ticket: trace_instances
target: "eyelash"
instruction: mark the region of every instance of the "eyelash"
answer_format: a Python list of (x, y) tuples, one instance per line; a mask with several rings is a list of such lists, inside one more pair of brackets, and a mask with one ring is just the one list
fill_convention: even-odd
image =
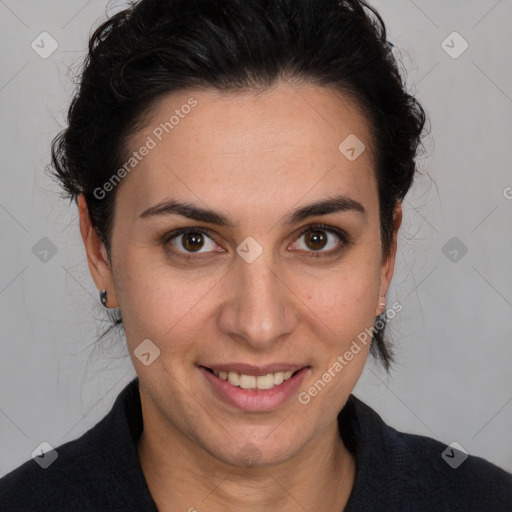
[[(333, 257), (340, 253), (345, 247), (351, 243), (349, 237), (343, 230), (320, 223), (316, 224), (310, 225), (303, 229), (298, 236), (297, 239), (301, 238), (305, 234), (311, 231), (325, 231), (336, 234), (340, 239), (340, 243), (338, 247), (329, 251), (306, 251), (306, 257), (314, 258), (325, 257)], [(199, 233), (207, 236), (212, 239), (211, 233), (208, 229), (196, 227), (185, 227), (169, 232), (162, 236), (161, 241), (162, 244), (166, 245), (175, 238), (183, 234), (192, 233), (196, 234)], [(171, 255), (187, 260), (194, 256), (194, 253), (183, 253), (174, 249), (169, 249)]]

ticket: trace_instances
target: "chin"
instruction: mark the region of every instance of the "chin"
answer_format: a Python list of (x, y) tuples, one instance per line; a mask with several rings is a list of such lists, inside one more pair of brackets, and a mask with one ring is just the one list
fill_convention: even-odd
[(272, 467), (283, 463), (293, 456), (293, 453), (289, 451), (284, 452), (282, 447), (278, 448), (270, 446), (265, 446), (264, 443), (259, 444), (249, 441), (238, 448), (233, 445), (229, 453), (224, 452), (220, 453), (211, 452), (216, 458), (229, 465), (241, 468), (257, 468)]

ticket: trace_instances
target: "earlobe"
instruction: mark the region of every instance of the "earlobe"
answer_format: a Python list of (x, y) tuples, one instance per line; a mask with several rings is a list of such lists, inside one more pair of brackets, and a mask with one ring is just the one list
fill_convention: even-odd
[(384, 312), (386, 305), (386, 297), (385, 295), (381, 295), (380, 297), (379, 295), (379, 304), (376, 310), (376, 312), (375, 316), (379, 316)]
[(386, 294), (392, 279), (394, 272), (395, 261), (397, 249), (397, 241), (398, 231), (402, 222), (402, 213), (401, 202), (397, 202), (393, 216), (393, 232), (389, 255), (383, 263), (381, 270), (381, 275), (378, 306), (376, 310), (376, 316), (378, 316), (384, 312), (386, 304)]
[(87, 204), (84, 195), (80, 194), (77, 201), (79, 210), (80, 220), (80, 231), (86, 252), (87, 260), (90, 272), (98, 290), (107, 290), (108, 296), (109, 308), (117, 307), (117, 302), (115, 294), (112, 272), (107, 252), (104, 244), (99, 237), (96, 230), (91, 221)]

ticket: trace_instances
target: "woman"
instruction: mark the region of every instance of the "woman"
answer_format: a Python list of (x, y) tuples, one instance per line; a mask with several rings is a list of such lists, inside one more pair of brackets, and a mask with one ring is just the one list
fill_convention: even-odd
[(397, 432), (351, 393), (371, 353), (388, 369), (393, 357), (384, 336), (385, 324), (402, 306), (386, 303), (386, 293), (393, 275), (402, 201), (414, 179), (416, 154), (425, 119), (422, 107), (404, 89), (379, 14), (363, 2), (352, 0), (265, 0), (183, 1), (143, 0), (108, 20), (93, 33), (80, 85), (69, 112), (69, 127), (53, 142), (54, 175), (79, 208), (81, 232), (91, 274), (105, 308), (118, 308), (137, 378), (122, 391), (109, 414), (83, 436), (25, 463), (0, 481), (1, 510), (291, 511), (512, 510), (512, 475), (486, 461), (429, 438)]

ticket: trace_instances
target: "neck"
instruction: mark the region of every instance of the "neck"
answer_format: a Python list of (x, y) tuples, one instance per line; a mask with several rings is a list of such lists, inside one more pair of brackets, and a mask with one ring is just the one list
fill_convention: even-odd
[(355, 460), (346, 448), (339, 434), (336, 419), (321, 435), (294, 457), (281, 464), (274, 466), (238, 467), (227, 464), (213, 457), (187, 438), (181, 436), (175, 432), (162, 434), (162, 430), (146, 424), (138, 445), (139, 456), (143, 472), (152, 496), (160, 512), (179, 510), (194, 511), (224, 512), (228, 510), (243, 510), (249, 512), (284, 512), (300, 510), (342, 510), (347, 502), (355, 480)]

